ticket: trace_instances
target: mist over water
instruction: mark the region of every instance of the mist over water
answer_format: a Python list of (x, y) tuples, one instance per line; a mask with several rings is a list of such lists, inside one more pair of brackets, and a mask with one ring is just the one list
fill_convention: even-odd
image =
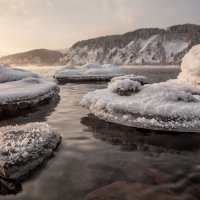
[[(105, 88), (107, 84), (95, 84), (68, 84), (60, 86), (60, 99), (38, 108), (29, 114), (0, 122), (0, 126), (26, 122), (46, 122), (52, 126), (54, 130), (60, 133), (63, 138), (62, 143), (54, 158), (50, 160), (47, 164), (22, 183), (22, 191), (14, 195), (0, 196), (0, 200), (27, 200), (31, 199), (50, 200), (60, 199), (81, 200), (86, 198), (91, 199), (97, 194), (101, 200), (105, 194), (110, 192), (113, 184), (123, 189), (125, 182), (126, 188), (131, 187), (132, 192), (140, 184), (140, 195), (145, 199), (146, 192), (145, 188), (148, 188), (150, 193), (154, 193), (154, 200), (161, 191), (174, 197), (179, 197), (183, 199), (187, 197), (195, 197), (199, 200), (200, 168), (200, 159), (199, 155), (200, 143), (200, 134), (163, 132), (164, 131), (154, 131), (135, 128), (127, 128), (105, 122), (96, 118), (90, 114), (88, 110), (80, 106), (80, 102), (84, 94), (95, 89)], [(171, 78), (175, 78), (180, 71), (178, 67), (141, 67), (132, 68), (129, 66), (124, 70), (140, 75), (147, 76), (150, 83), (156, 82), (165, 81)], [(36, 68), (30, 67), (26, 70), (31, 70), (43, 75), (47, 75), (56, 69), (49, 67), (40, 67)], [(115, 194), (119, 194), (118, 190)]]

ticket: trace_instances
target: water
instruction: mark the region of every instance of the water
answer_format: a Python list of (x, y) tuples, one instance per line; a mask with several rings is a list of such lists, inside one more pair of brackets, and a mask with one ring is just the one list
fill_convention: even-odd
[[(99, 120), (92, 116), (87, 109), (81, 107), (79, 103), (83, 95), (89, 91), (101, 88), (105, 88), (107, 84), (67, 84), (61, 86), (60, 99), (52, 102), (39, 108), (30, 114), (0, 122), (0, 126), (25, 122), (44, 121), (50, 124), (55, 130), (61, 134), (63, 138), (62, 143), (57, 152), (54, 158), (49, 160), (46, 165), (40, 168), (23, 182), (20, 189), (15, 195), (9, 194), (5, 196), (0, 196), (0, 200), (36, 200), (72, 200), (93, 199), (116, 199), (125, 200), (128, 194), (130, 200), (135, 199), (137, 194), (138, 199), (163, 199), (167, 196), (170, 199), (200, 199), (200, 159), (199, 155), (200, 143), (200, 134), (163, 132), (146, 130), (134, 128), (129, 129)], [(140, 75), (148, 75), (150, 82), (157, 82), (171, 78), (175, 78), (180, 70), (174, 67), (166, 67), (161, 69), (155, 68), (138, 68), (132, 69), (126, 66), (126, 70), (133, 72)], [(47, 75), (54, 68), (28, 68), (26, 69)], [(1, 189), (0, 191), (5, 194), (6, 192)]]

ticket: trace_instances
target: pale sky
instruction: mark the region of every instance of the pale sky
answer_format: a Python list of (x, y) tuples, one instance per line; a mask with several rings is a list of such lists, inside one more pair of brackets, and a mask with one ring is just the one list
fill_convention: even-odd
[(67, 48), (77, 41), (104, 35), (119, 34), (134, 30), (143, 27), (157, 27), (164, 28), (176, 24), (191, 23), (200, 24), (200, 0), (0, 0), (0, 55), (4, 55), (12, 53), (30, 50), (37, 48), (45, 48), (54, 49)]

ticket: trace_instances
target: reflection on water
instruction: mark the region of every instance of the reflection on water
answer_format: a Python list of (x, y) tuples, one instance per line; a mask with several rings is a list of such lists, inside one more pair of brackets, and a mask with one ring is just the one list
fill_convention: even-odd
[[(135, 150), (136, 151), (141, 151), (157, 153), (167, 152), (174, 153), (181, 153), (192, 152), (197, 153), (200, 148), (200, 134), (182, 133), (178, 132), (162, 131), (143, 129), (136, 128), (123, 126), (101, 120), (91, 114), (81, 119), (81, 123), (88, 127), (88, 131), (92, 132), (94, 137), (108, 142), (115, 145), (120, 145), (122, 150), (131, 151)], [(176, 138), (181, 136), (181, 142)]]
[[(121, 187), (123, 194), (127, 194), (131, 191), (138, 195), (145, 195), (152, 190), (154, 195), (151, 199), (165, 199), (156, 197), (161, 193), (172, 195), (180, 195), (181, 199), (199, 199), (200, 190), (200, 159), (199, 155), (200, 143), (200, 135), (196, 134), (183, 133), (172, 133), (146, 130), (134, 128), (129, 129), (101, 121), (90, 115), (87, 109), (80, 107), (79, 103), (83, 95), (89, 91), (106, 87), (106, 84), (67, 84), (61, 86), (60, 99), (57, 105), (38, 108), (38, 112), (34, 112), (26, 116), (2, 122), (0, 124), (11, 124), (26, 121), (45, 121), (51, 125), (57, 131), (61, 133), (63, 137), (62, 144), (55, 157), (48, 162), (45, 166), (22, 183), (22, 191), (16, 195), (0, 196), (1, 200), (30, 200), (34, 199), (47, 200), (60, 200), (64, 199), (69, 200), (96, 199), (106, 199), (106, 194), (112, 194), (113, 190), (118, 196), (114, 199), (120, 199), (124, 200), (125, 198), (120, 191)], [(165, 79), (163, 71), (160, 69), (162, 76), (152, 73), (149, 78), (157, 80), (156, 77)], [(148, 191), (143, 188), (136, 190), (135, 185), (143, 184)], [(113, 188), (113, 184), (118, 185), (123, 182), (127, 184), (121, 184), (117, 190)], [(150, 199), (143, 196), (139, 199)], [(143, 76), (146, 72), (144, 69), (144, 73), (140, 72)], [(130, 195), (128, 199), (134, 199)]]

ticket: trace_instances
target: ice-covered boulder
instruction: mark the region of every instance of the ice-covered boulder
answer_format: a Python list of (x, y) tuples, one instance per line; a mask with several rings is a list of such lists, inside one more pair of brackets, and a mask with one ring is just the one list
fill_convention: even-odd
[(188, 53), (183, 57), (181, 67), (181, 71), (182, 71), (178, 77), (181, 80), (187, 83), (198, 84), (200, 84), (200, 45), (195, 45), (197, 46), (192, 47)]
[(52, 79), (47, 78), (39, 76), (34, 73), (25, 71), (20, 69), (16, 69), (9, 67), (0, 66), (0, 116), (5, 115), (15, 115), (18, 111), (49, 101), (53, 96), (57, 96), (58, 92), (59, 92), (59, 88), (56, 82)]
[(119, 66), (109, 65), (103, 65), (91, 63), (88, 63), (88, 64), (81, 66), (76, 66), (71, 67), (67, 66), (56, 71), (54, 76), (60, 83), (75, 82), (90, 82), (103, 81), (107, 81), (113, 78), (114, 77), (125, 75), (125, 73), (121, 70)]
[(117, 80), (113, 81), (108, 84), (108, 90), (109, 90), (114, 93), (118, 93), (118, 95), (123, 96), (129, 96), (140, 91), (141, 89), (141, 84), (139, 82), (128, 79), (123, 79), (125, 80)]
[(128, 75), (120, 76), (112, 78), (111, 81), (112, 82), (116, 81), (117, 80), (128, 80), (126, 79), (139, 82), (141, 85), (147, 84), (147, 77), (143, 76), (133, 75), (135, 74), (130, 74)]
[(18, 180), (27, 175), (33, 170), (41, 164), (48, 158), (52, 155), (55, 149), (57, 148), (61, 141), (61, 136), (53, 131), (50, 126), (45, 123), (31, 123), (26, 125), (18, 126), (9, 126), (0, 128), (0, 176), (5, 179), (14, 180)]

